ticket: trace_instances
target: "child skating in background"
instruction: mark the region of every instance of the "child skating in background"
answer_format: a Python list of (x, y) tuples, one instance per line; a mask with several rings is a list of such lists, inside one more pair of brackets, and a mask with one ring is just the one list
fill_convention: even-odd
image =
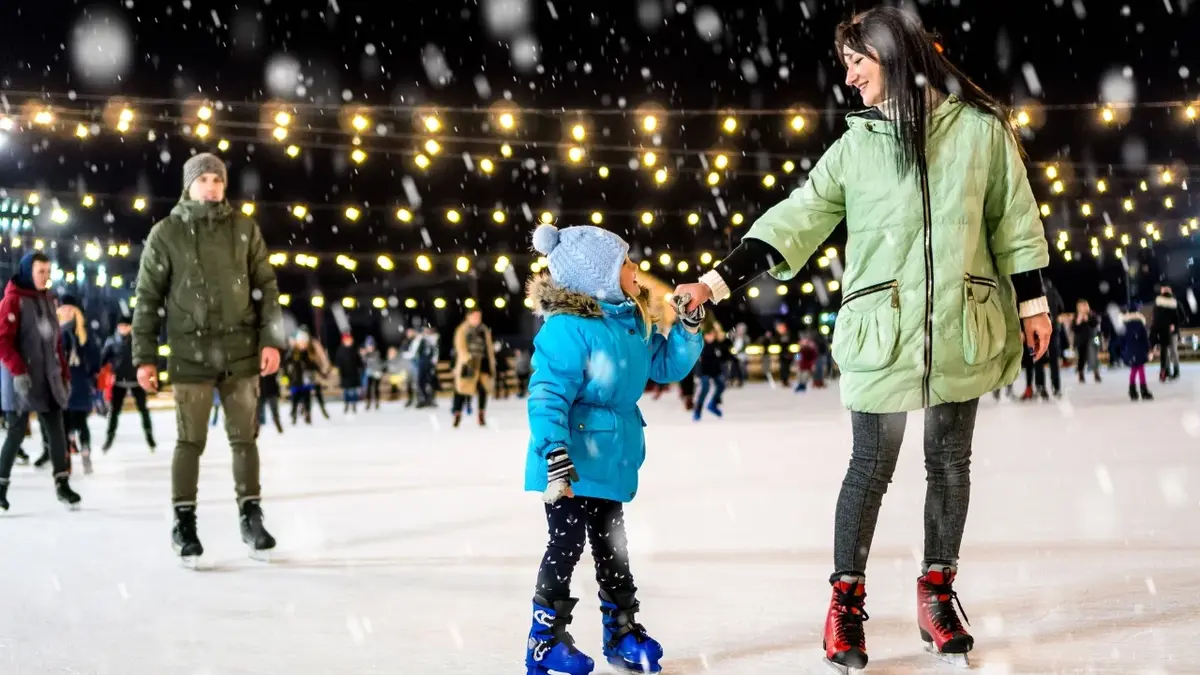
[(1139, 401), (1139, 392), (1142, 400), (1154, 400), (1148, 388), (1146, 382), (1145, 367), (1150, 358), (1151, 346), (1150, 338), (1144, 315), (1136, 310), (1124, 316), (1123, 360), (1131, 366), (1129, 385), (1129, 395), (1132, 401)]
[[(704, 342), (699, 360), (700, 389), (693, 408), (693, 420), (699, 421), (707, 402), (707, 410), (719, 419), (723, 414), (720, 407), (722, 394), (725, 388), (724, 368), (729, 356), (728, 348), (726, 342), (720, 339), (714, 326), (703, 334)], [(707, 400), (710, 391), (714, 392), (711, 401)]]
[(629, 562), (622, 504), (635, 497), (645, 446), (642, 417), (637, 404), (649, 380), (668, 384), (689, 374), (703, 346), (697, 332), (704, 313), (702, 307), (681, 318), (666, 337), (656, 331), (648, 294), (636, 282), (637, 267), (627, 258), (628, 244), (613, 233), (589, 225), (562, 229), (542, 224), (533, 235), (533, 247), (547, 258), (549, 272), (530, 280), (528, 292), (534, 312), (546, 319), (534, 341), (528, 408), (531, 435), (526, 464), (525, 490), (543, 493), (550, 539), (537, 578), (526, 657), (527, 675), (584, 675), (593, 671), (594, 661), (577, 649), (567, 630), (577, 599), (570, 597), (570, 578), (588, 539), (591, 543), (602, 613), (603, 655), (611, 665), (636, 672), (661, 672), (662, 647), (633, 619), (639, 608)]
[(803, 392), (807, 390), (809, 382), (813, 380), (818, 356), (818, 350), (814, 341), (807, 335), (801, 339), (796, 356), (797, 372), (797, 383), (793, 392)]

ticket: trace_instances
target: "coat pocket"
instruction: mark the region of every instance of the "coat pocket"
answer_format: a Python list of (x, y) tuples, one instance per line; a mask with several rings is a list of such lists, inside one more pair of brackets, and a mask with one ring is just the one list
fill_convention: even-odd
[(617, 415), (614, 411), (603, 407), (576, 404), (569, 413), (571, 440), (570, 454), (581, 479), (603, 484), (610, 484), (616, 481), (622, 450), (619, 435)]
[(895, 279), (863, 288), (848, 294), (844, 298), (836, 320), (834, 337), (831, 352), (840, 369), (849, 372), (869, 372), (885, 368), (893, 363), (897, 355), (900, 321), (899, 283)]
[(981, 365), (1001, 355), (1005, 346), (1007, 329), (1005, 315), (1000, 300), (1001, 296), (997, 280), (966, 274), (964, 278), (963, 341), (963, 350), (966, 363), (973, 365)]

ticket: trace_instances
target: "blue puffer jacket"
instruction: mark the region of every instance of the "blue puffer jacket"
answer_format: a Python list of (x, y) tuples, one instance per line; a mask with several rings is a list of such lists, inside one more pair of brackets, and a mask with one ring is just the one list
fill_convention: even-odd
[(1138, 312), (1132, 312), (1124, 317), (1124, 324), (1125, 332), (1123, 342), (1123, 357), (1126, 363), (1132, 366), (1144, 365), (1148, 363), (1152, 346), (1144, 316)]
[(92, 411), (94, 404), (94, 383), (100, 369), (100, 352), (94, 335), (89, 335), (86, 343), (80, 344), (72, 321), (62, 325), (62, 342), (63, 352), (67, 360), (70, 374), (70, 392), (66, 409), (73, 411)]
[(543, 492), (547, 485), (546, 453), (565, 446), (581, 480), (572, 486), (575, 495), (628, 502), (636, 495), (639, 469), (645, 458), (644, 420), (637, 405), (649, 379), (663, 384), (677, 381), (690, 373), (703, 347), (703, 339), (675, 323), (667, 337), (655, 331), (647, 340), (643, 321), (633, 301), (613, 305), (557, 286), (546, 274), (531, 280), (528, 293), (535, 313), (547, 318), (534, 340), (528, 407), (531, 437), (527, 453), (525, 488), (529, 491)]

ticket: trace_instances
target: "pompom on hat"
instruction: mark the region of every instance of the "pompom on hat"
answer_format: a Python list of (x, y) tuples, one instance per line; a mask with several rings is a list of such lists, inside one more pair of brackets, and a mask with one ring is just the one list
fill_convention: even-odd
[(532, 240), (533, 248), (547, 258), (549, 273), (556, 284), (563, 288), (593, 297), (601, 301), (616, 304), (624, 301), (624, 294), (620, 284), (621, 269), (627, 257), (629, 246), (622, 238), (611, 232), (594, 226), (574, 226), (561, 229), (549, 224), (542, 224), (535, 230)]

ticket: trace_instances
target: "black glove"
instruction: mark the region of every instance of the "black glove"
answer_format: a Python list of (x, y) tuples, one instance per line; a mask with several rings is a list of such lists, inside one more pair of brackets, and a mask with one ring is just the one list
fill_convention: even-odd
[(691, 295), (685, 294), (673, 296), (671, 301), (673, 306), (681, 321), (688, 330), (693, 333), (697, 332), (705, 317), (706, 313), (703, 302), (691, 311), (687, 311), (687, 306), (691, 301)]
[(543, 496), (544, 502), (552, 504), (562, 497), (572, 482), (579, 482), (579, 477), (571, 460), (565, 448), (559, 447), (547, 454), (547, 470), (548, 484)]

